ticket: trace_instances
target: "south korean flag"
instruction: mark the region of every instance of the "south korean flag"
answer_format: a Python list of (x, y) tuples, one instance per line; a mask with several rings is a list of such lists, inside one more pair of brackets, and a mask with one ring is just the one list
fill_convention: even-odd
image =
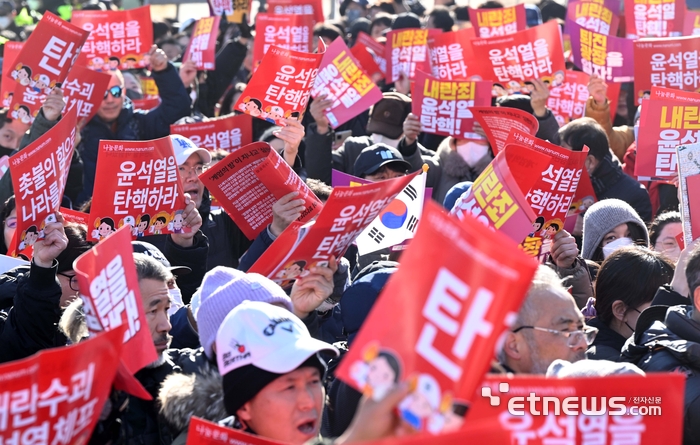
[(400, 244), (413, 237), (423, 210), (426, 184), (426, 174), (418, 174), (402, 191), (372, 222), (359, 236), (356, 241), (359, 253), (363, 255)]

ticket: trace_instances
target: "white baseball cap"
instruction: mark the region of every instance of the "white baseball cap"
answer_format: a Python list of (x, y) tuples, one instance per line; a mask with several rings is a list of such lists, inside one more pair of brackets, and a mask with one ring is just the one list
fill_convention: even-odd
[(173, 134), (170, 137), (176, 160), (178, 166), (182, 165), (192, 154), (197, 153), (205, 165), (209, 164), (211, 161), (211, 155), (208, 150), (198, 147), (189, 139), (181, 135)]
[(281, 375), (292, 371), (318, 352), (327, 351), (337, 356), (339, 351), (330, 344), (313, 338), (301, 320), (286, 309), (263, 302), (246, 300), (235, 308), (226, 316), (217, 333), (216, 340), (218, 370), (222, 376), (234, 370), (250, 364), (267, 372)]

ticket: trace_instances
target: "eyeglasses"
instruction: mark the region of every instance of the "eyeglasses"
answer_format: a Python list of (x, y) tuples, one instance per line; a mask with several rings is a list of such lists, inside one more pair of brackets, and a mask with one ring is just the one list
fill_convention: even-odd
[(202, 164), (197, 164), (194, 168), (184, 165), (179, 166), (179, 171), (181, 175), (185, 178), (189, 177), (192, 172), (194, 172), (196, 176), (197, 176), (201, 175), (205, 170), (206, 172), (207, 167)]
[(107, 99), (109, 94), (111, 94), (114, 98), (118, 98), (122, 96), (122, 94), (123, 90), (121, 86), (116, 85), (111, 87), (105, 92), (104, 99)]
[(583, 339), (589, 347), (593, 342), (598, 332), (597, 328), (586, 326), (581, 330), (571, 331), (563, 331), (539, 327), (533, 326), (521, 326), (511, 332), (516, 333), (524, 329), (531, 329), (563, 336), (568, 338), (568, 347), (574, 347), (579, 344)]
[(74, 273), (74, 275), (70, 275), (60, 272), (56, 273), (65, 277), (69, 279), (69, 287), (74, 291), (79, 291), (79, 287), (77, 277)]
[(16, 229), (17, 223), (17, 218), (7, 218), (4, 223), (7, 228), (12, 229)]

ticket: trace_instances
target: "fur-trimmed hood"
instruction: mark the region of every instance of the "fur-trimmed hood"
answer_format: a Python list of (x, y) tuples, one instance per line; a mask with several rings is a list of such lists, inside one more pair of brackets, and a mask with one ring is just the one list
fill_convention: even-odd
[(453, 149), (450, 145), (452, 138), (448, 137), (443, 140), (439, 146), (437, 152), (437, 156), (444, 175), (452, 178), (458, 182), (467, 180), (472, 181), (486, 168), (493, 158), (491, 154), (491, 149), (472, 169), (457, 151)]
[(158, 397), (161, 414), (173, 429), (180, 433), (188, 429), (191, 417), (196, 416), (214, 422), (220, 421), (228, 416), (224, 406), (222, 378), (215, 366), (207, 365), (200, 373), (190, 374), (170, 374), (162, 384)]

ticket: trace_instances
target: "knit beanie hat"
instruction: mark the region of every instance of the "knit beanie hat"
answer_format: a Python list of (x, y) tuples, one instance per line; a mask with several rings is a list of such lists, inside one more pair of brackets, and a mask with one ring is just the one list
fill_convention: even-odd
[(646, 243), (648, 246), (649, 240), (648, 229), (638, 214), (630, 205), (623, 201), (618, 199), (606, 199), (596, 203), (590, 207), (584, 215), (583, 228), (582, 251), (581, 255), (585, 259), (592, 259), (593, 255), (607, 233), (622, 223), (633, 224), (639, 227)]
[(247, 273), (228, 267), (218, 266), (205, 274), (200, 291), (200, 301), (196, 316), (199, 338), (205, 353), (212, 360), (214, 356), (212, 345), (216, 339), (216, 333), (224, 319), (231, 310), (246, 300), (270, 303), (281, 303), (283, 307), (292, 312), (293, 308), (291, 300), (280, 286), (264, 276), (253, 273)]

